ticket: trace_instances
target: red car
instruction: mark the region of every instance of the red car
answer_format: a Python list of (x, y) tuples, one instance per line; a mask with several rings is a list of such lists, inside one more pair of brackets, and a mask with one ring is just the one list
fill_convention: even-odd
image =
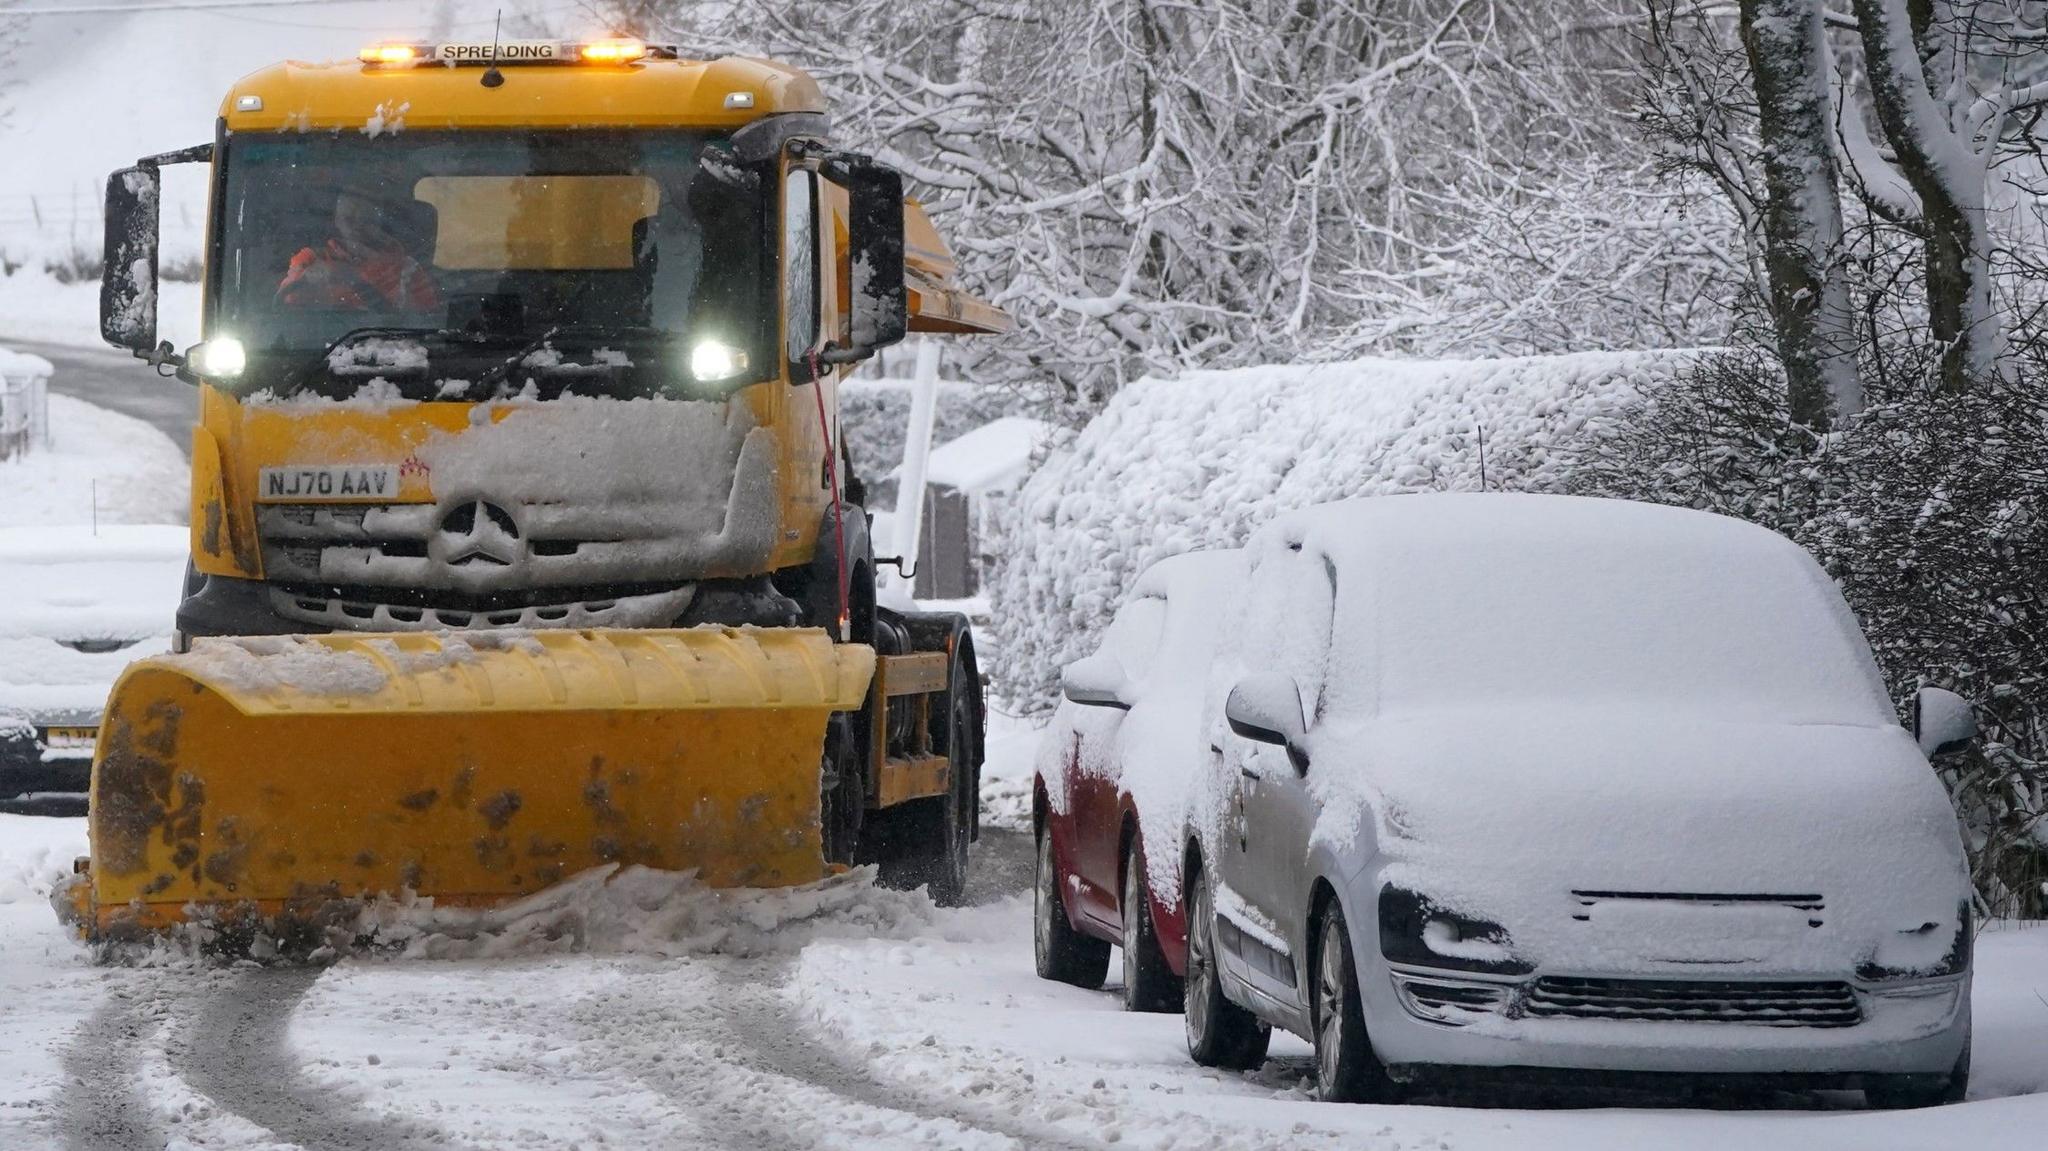
[(1245, 582), (1246, 564), (1241, 550), (1181, 554), (1153, 565), (1142, 574), (1091, 655), (1068, 666), (1062, 680), (1066, 696), (1040, 744), (1034, 792), (1037, 863), (1034, 906), (1034, 950), (1039, 976), (1092, 989), (1104, 983), (1112, 945), (1123, 949), (1123, 993), (1127, 1010), (1179, 1011), (1186, 944), (1178, 846), (1187, 818), (1189, 789), (1210, 750), (1199, 729), (1216, 637)]

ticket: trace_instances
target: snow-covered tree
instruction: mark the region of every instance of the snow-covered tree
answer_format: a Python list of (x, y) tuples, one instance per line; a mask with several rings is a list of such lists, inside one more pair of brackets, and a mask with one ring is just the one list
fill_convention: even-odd
[(1152, 0), (855, 0), (829, 5), (773, 0), (738, 6), (640, 0), (622, 13), (627, 24), (705, 52), (746, 52), (793, 60), (817, 76), (832, 96), (842, 137), (903, 167), (958, 252), (967, 278), (1018, 315), (1024, 335), (994, 346), (973, 369), (979, 378), (1052, 381), (1056, 409), (1078, 419), (1127, 378), (1193, 366), (1393, 354), (1478, 354), (1711, 341), (1724, 334), (1727, 316), (1703, 286), (1721, 258), (1660, 187), (1618, 108), (1627, 102), (1637, 38), (1627, 0), (1241, 0), (1197, 6)]
[(1822, 0), (1741, 0), (1740, 23), (1756, 95), (1765, 195), (1761, 213), (1768, 296), (1793, 419), (1810, 427), (1827, 427), (1831, 411), (1844, 419), (1856, 415), (1864, 406), (1849, 293), (1844, 274), (1833, 267), (1842, 243), (1842, 216), (1834, 153), (1831, 85)]
[(1990, 174), (2003, 157), (2040, 160), (2040, 109), (2048, 100), (2047, 11), (2035, 0), (1854, 0), (1871, 102), (1891, 155), (1884, 157), (1852, 134), (1845, 142), (1857, 159), (1859, 175), (1883, 208), (1916, 226), (1925, 246), (1925, 285), (1930, 333), (1942, 353), (1941, 383), (1953, 393), (2004, 369), (2000, 361), (2007, 321), (1998, 308), (1993, 278)]

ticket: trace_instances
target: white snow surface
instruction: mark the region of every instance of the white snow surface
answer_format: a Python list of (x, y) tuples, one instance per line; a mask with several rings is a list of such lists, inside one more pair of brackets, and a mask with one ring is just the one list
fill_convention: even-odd
[[(0, 713), (80, 722), (97, 715), (113, 682), (129, 661), (167, 651), (186, 561), (188, 532), (183, 526), (109, 524), (94, 531), (88, 526), (0, 527), (0, 663)], [(86, 652), (65, 645), (65, 641), (110, 640), (129, 644), (112, 651)]]
[(183, 669), (205, 681), (233, 691), (255, 693), (291, 688), (312, 694), (342, 696), (376, 694), (390, 678), (376, 662), (357, 652), (337, 649), (313, 640), (294, 636), (222, 637), (195, 638), (189, 653), (181, 658)]
[[(0, 528), (0, 586), (8, 590), (0, 602), (0, 640), (27, 637), (62, 639), (135, 639), (168, 634), (180, 593), (189, 544), (189, 530), (181, 525), (107, 524), (95, 530), (88, 524)], [(0, 679), (6, 678), (7, 668), (0, 664)]]
[[(64, 284), (38, 266), (26, 266), (9, 276), (0, 276), (0, 337), (37, 340), (85, 348), (103, 349), (107, 346), (100, 333), (98, 319), (100, 283), (97, 278)], [(201, 287), (197, 282), (162, 281), (157, 294), (158, 336), (181, 350), (200, 340)], [(87, 242), (96, 253), (101, 242), (97, 232)], [(0, 202), (7, 194), (0, 191)]]
[(1578, 448), (1605, 435), (1631, 400), (1669, 384), (1699, 353), (1687, 351), (1639, 351), (1480, 360), (1412, 361), (1380, 360), (1191, 372), (1179, 377), (1143, 379), (1123, 388), (1067, 449), (1056, 453), (1030, 477), (1016, 498), (1016, 518), (993, 548), (999, 559), (992, 584), (997, 678), (1025, 706), (1049, 703), (1060, 666), (1086, 653), (1134, 577), (1156, 559), (1197, 548), (1241, 545), (1253, 529), (1279, 512), (1358, 496), (1413, 491), (1561, 491)]
[(51, 445), (0, 463), (0, 527), (92, 524), (96, 514), (99, 524), (178, 524), (188, 519), (189, 467), (181, 451), (165, 434), (143, 422), (67, 396), (49, 395)]
[[(1028, 1148), (1042, 1146), (1409, 1151), (1720, 1150), (1730, 1145), (1795, 1151), (2003, 1151), (2037, 1147), (2048, 1107), (2048, 927), (1992, 926), (1979, 940), (1974, 1000), (1978, 1041), (1971, 1102), (1906, 1113), (1665, 1109), (1523, 1110), (1502, 1106), (1335, 1106), (1313, 1101), (1307, 1045), (1276, 1036), (1272, 1063), (1248, 1076), (1196, 1068), (1187, 1058), (1178, 1017), (1122, 1012), (1114, 987), (1096, 993), (1038, 980), (1031, 971), (1030, 908), (1023, 898), (952, 912), (845, 876), (797, 893), (711, 893), (675, 876), (652, 875), (614, 910), (651, 898), (670, 927), (607, 935), (595, 911), (584, 919), (591, 950), (570, 954), (559, 937), (474, 936), (509, 953), (486, 959), (351, 959), (326, 970), (290, 1014), (287, 1050), (300, 1075), (355, 1121), (417, 1123), (454, 1146), (550, 1149), (563, 1146)], [(60, 929), (45, 900), (85, 841), (83, 819), (0, 818), (0, 1091), (0, 1145), (32, 1151), (65, 1147), (66, 1094), (80, 1088), (64, 1062), (102, 1012), (135, 1013), (135, 1100), (184, 1146), (229, 1151), (283, 1146), (282, 1140), (186, 1079), (173, 1049), (196, 1020), (196, 1000), (233, 993), (236, 971), (186, 965), (136, 971), (99, 968)]]

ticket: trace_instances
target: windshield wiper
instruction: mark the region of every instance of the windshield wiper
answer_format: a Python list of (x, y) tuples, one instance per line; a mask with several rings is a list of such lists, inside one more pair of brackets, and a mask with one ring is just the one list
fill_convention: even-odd
[(290, 373), (282, 382), (282, 390), (287, 393), (295, 391), (312, 375), (330, 363), (330, 359), (335, 352), (359, 342), (374, 338), (404, 338), (421, 339), (430, 337), (453, 338), (462, 334), (447, 329), (418, 327), (374, 325), (350, 329), (329, 343), (314, 357)]
[(586, 324), (557, 324), (521, 346), (509, 357), (486, 371), (470, 387), (478, 389), (490, 388), (502, 381), (529, 357), (559, 338), (566, 337), (593, 340), (617, 338), (666, 339), (669, 334), (658, 328), (642, 325)]

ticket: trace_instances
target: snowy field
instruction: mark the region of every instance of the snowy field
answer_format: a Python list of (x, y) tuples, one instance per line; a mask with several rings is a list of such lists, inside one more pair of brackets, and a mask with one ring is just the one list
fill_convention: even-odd
[(180, 449), (161, 432), (137, 420), (63, 395), (49, 396), (51, 444), (0, 465), (0, 527), (129, 523), (185, 523), (189, 513), (189, 467)]
[[(1200, 1070), (1186, 1060), (1178, 1017), (1122, 1013), (1113, 988), (1091, 993), (1037, 980), (1031, 970), (1028, 903), (1020, 896), (957, 912), (843, 880), (816, 891), (720, 895), (660, 877), (637, 892), (591, 899), (583, 911), (587, 953), (519, 931), (444, 941), (446, 953), (504, 952), (488, 959), (351, 960), (324, 970), (197, 967), (99, 969), (59, 929), (45, 901), (49, 885), (85, 847), (82, 821), (0, 816), (0, 1022), (0, 1147), (64, 1147), (63, 1128), (89, 1122), (172, 1135), (172, 1147), (411, 1146), (1377, 1148), (1864, 1148), (2036, 1148), (2048, 1114), (2048, 1076), (2048, 928), (1987, 930), (1980, 942), (1976, 983), (1977, 1069), (1970, 1103), (1912, 1114), (1856, 1112), (1852, 1097), (1785, 1098), (1757, 1110), (1642, 1108), (1515, 1110), (1481, 1097), (1428, 1106), (1348, 1107), (1314, 1102), (1306, 1044), (1282, 1038), (1266, 1068), (1248, 1075)], [(625, 924), (615, 916), (630, 906), (657, 912)]]

